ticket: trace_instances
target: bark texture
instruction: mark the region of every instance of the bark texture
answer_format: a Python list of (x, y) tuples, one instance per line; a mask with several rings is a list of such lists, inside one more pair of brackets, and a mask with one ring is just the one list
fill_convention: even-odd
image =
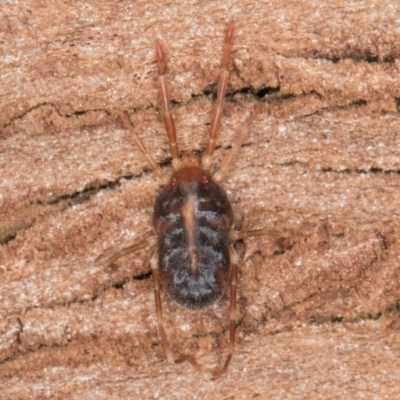
[[(389, 0), (339, 1), (139, 1), (45, 2), (32, 0), (0, 2), (0, 398), (144, 398), (217, 398), (221, 399), (266, 398), (396, 398), (400, 384), (400, 113), (400, 4)], [(104, 252), (119, 249), (151, 235), (152, 204), (164, 181), (153, 173), (114, 113), (117, 107), (128, 111), (134, 127), (167, 175), (172, 171), (164, 125), (158, 111), (154, 41), (159, 38), (167, 53), (169, 83), (181, 150), (203, 152), (221, 59), (223, 34), (229, 19), (236, 23), (228, 97), (214, 161), (218, 164), (256, 104), (258, 109), (249, 137), (223, 185), (232, 201), (238, 229), (270, 228), (274, 233), (235, 244), (240, 260), (237, 348), (228, 374), (214, 381), (206, 371), (194, 371), (190, 364), (167, 365), (157, 330), (149, 262), (152, 251), (140, 251), (107, 268), (94, 260)], [(208, 311), (196, 312), (182, 310), (163, 295), (166, 327), (174, 354), (195, 354), (202, 365), (211, 367), (224, 360), (228, 341), (228, 295)]]

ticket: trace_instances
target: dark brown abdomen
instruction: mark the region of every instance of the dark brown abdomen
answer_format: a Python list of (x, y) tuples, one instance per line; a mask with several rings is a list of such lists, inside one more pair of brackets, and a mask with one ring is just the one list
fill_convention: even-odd
[(174, 174), (170, 184), (160, 194), (156, 200), (153, 221), (154, 227), (159, 239), (158, 245), (160, 278), (162, 287), (178, 305), (191, 309), (201, 309), (209, 306), (221, 298), (229, 284), (230, 269), (228, 232), (232, 229), (233, 219), (233, 214), (231, 206), (224, 190), (213, 182), (209, 174), (197, 167), (185, 167)]

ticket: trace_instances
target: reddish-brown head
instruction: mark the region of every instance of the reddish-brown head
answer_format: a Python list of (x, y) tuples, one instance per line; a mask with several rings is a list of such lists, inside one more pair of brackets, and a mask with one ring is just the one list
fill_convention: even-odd
[(174, 173), (171, 179), (171, 186), (177, 186), (182, 184), (201, 183), (205, 184), (209, 183), (212, 179), (210, 174), (206, 171), (198, 167), (194, 166), (187, 166), (180, 169)]

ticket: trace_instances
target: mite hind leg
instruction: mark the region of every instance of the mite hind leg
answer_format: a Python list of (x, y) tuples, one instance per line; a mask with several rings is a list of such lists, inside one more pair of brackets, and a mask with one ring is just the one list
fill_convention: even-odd
[(199, 366), (194, 356), (188, 355), (184, 355), (179, 358), (175, 361), (172, 352), (166, 333), (164, 326), (164, 322), (163, 315), (161, 297), (161, 291), (160, 278), (158, 264), (158, 251), (156, 251), (151, 260), (151, 267), (153, 279), (154, 287), (155, 304), (156, 310), (156, 315), (159, 332), (162, 344), (167, 359), (169, 363), (176, 363), (189, 362), (197, 369), (199, 369)]
[(173, 363), (174, 360), (164, 327), (162, 308), (161, 298), (160, 291), (160, 281), (158, 265), (158, 251), (156, 251), (153, 256), (150, 263), (153, 278), (154, 290), (155, 301), (156, 313), (157, 322), (161, 339), (162, 345), (169, 363)]
[(236, 315), (237, 291), (238, 262), (238, 258), (236, 252), (231, 245), (229, 252), (230, 256), (231, 269), (230, 290), (230, 329), (229, 348), (227, 357), (225, 362), (222, 368), (213, 370), (212, 373), (214, 377), (218, 377), (225, 373), (227, 370), (234, 353), (235, 343), (235, 337), (237, 317)]
[[(235, 338), (237, 318), (237, 291), (238, 269), (238, 257), (233, 247), (231, 245), (230, 250), (231, 273), (230, 288), (230, 328), (229, 351), (225, 362), (222, 368), (213, 370), (212, 373), (214, 377), (218, 377), (225, 373), (227, 370), (234, 353), (235, 343)], [(277, 235), (277, 231), (262, 229), (246, 231), (231, 231), (229, 234), (229, 238), (233, 241), (254, 236), (260, 236), (269, 234), (273, 235)]]

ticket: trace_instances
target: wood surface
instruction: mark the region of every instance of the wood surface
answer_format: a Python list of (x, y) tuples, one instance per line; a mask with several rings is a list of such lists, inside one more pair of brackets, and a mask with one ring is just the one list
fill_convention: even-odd
[[(121, 1), (63, 2), (33, 0), (0, 2), (0, 398), (9, 399), (110, 399), (249, 398), (300, 399), (392, 399), (398, 396), (400, 384), (400, 3), (386, 0), (306, 1)], [(222, 126), (214, 159), (217, 166), (255, 106), (259, 107), (248, 138), (223, 184), (234, 207), (236, 229), (270, 228), (273, 234), (238, 242), (235, 247), (240, 257), (237, 346), (228, 374), (214, 381), (207, 371), (195, 371), (189, 363), (171, 365), (166, 362), (157, 329), (150, 266), (151, 251), (140, 251), (107, 268), (95, 259), (104, 252), (119, 249), (150, 236), (153, 201), (164, 183), (150, 168), (117, 117), (115, 109), (126, 109), (138, 133), (168, 177), (172, 170), (165, 131), (159, 111), (154, 41), (161, 40), (168, 58), (168, 77), (180, 149), (203, 154), (220, 65), (224, 30), (231, 19), (235, 24), (231, 71)], [(205, 369), (222, 364), (227, 351), (229, 305), (228, 294), (216, 305), (200, 313), (181, 309), (163, 294), (166, 328), (175, 355), (194, 354)]]

